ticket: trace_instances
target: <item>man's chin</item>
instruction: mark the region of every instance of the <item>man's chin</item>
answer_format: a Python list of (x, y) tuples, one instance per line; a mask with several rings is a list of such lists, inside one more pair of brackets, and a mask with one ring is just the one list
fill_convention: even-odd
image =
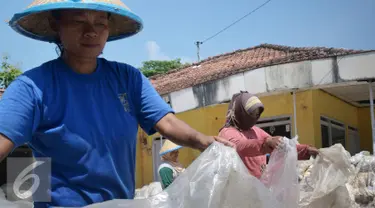
[(90, 59), (94, 59), (98, 57), (103, 53), (101, 52), (86, 51), (82, 51), (78, 53), (77, 52), (77, 56), (82, 57), (80, 58)]

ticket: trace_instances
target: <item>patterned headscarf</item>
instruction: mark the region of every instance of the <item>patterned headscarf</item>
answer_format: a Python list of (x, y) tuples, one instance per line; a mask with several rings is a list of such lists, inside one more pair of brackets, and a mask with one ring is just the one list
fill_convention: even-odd
[(249, 129), (255, 125), (258, 119), (257, 115), (261, 115), (264, 110), (264, 106), (257, 96), (251, 94), (245, 91), (241, 91), (240, 93), (237, 93), (232, 96), (232, 99), (228, 107), (226, 118), (226, 123), (222, 128), (229, 127), (234, 127), (241, 131)]

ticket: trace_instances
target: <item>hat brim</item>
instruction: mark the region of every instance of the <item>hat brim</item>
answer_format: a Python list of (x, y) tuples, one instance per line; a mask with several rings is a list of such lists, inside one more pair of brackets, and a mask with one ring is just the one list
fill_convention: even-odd
[(49, 19), (51, 17), (51, 11), (55, 10), (72, 9), (79, 9), (99, 11), (107, 12), (111, 14), (109, 25), (110, 31), (109, 36), (107, 41), (114, 41), (132, 36), (140, 32), (143, 28), (143, 23), (140, 17), (123, 7), (112, 4), (100, 2), (89, 2), (85, 3), (79, 2), (55, 2), (31, 7), (20, 13), (15, 14), (8, 24), (17, 32), (32, 39), (49, 42), (57, 42), (57, 33), (53, 31), (49, 24)]
[(182, 146), (177, 146), (177, 147), (170, 149), (169, 149), (165, 151), (160, 153), (159, 155), (162, 156), (168, 153), (178, 150), (182, 148)]

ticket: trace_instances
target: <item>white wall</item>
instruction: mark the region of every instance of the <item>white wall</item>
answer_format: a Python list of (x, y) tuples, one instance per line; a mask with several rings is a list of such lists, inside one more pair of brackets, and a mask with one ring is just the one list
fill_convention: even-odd
[(219, 80), (207, 83), (170, 93), (171, 104), (176, 113), (185, 111), (205, 106), (221, 103), (230, 100), (233, 94), (237, 93), (242, 89), (254, 94), (260, 94), (271, 93), (294, 89), (307, 89), (327, 85), (338, 84), (343, 85), (343, 80), (352, 80), (361, 77), (375, 77), (375, 53), (364, 54), (341, 57), (336, 59), (332, 58), (309, 61), (304, 61), (261, 68), (241, 73)]

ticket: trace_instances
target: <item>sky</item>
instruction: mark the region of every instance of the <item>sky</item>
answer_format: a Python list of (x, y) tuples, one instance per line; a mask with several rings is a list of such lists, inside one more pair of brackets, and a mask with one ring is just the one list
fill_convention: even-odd
[[(201, 45), (201, 59), (254, 46), (265, 43), (302, 47), (319, 46), (355, 49), (375, 49), (375, 0), (272, 0), (270, 3), (219, 35)], [(158, 1), (122, 0), (130, 9), (142, 18), (144, 23), (144, 29), (137, 35), (123, 40), (107, 43), (103, 55), (106, 59), (130, 64), (136, 67), (140, 67), (143, 61), (152, 60), (167, 60), (180, 58), (185, 62), (195, 62), (197, 59), (195, 42), (204, 40), (222, 29), (236, 20), (265, 2), (265, 0), (192, 0), (186, 1), (166, 0)], [(9, 0), (0, 9), (0, 53), (10, 56), (10, 63), (19, 65), (24, 72), (57, 57), (54, 45), (27, 38), (15, 32), (7, 25), (6, 20), (10, 20), (14, 13), (22, 11), (33, 0)]]

